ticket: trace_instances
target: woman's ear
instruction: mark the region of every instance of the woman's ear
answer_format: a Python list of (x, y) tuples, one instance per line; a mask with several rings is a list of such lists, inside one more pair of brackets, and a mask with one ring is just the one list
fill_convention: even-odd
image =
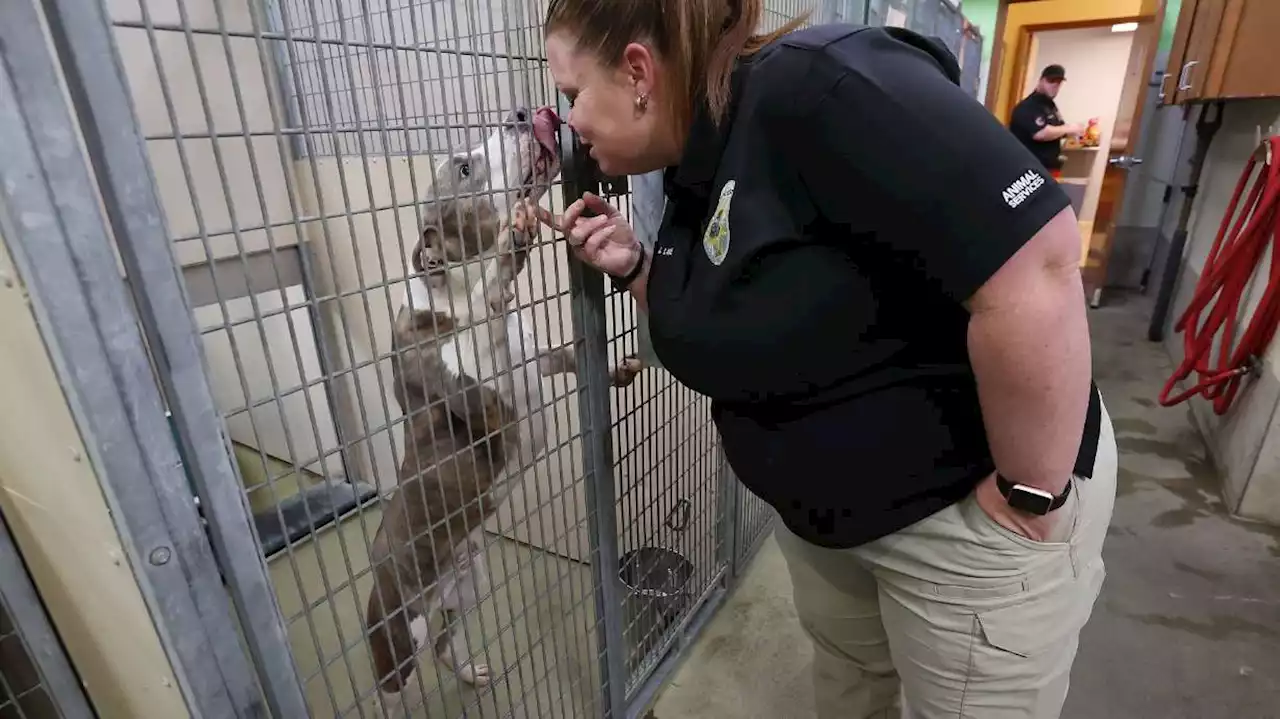
[(656, 59), (647, 45), (632, 42), (623, 49), (623, 70), (627, 73), (630, 82), (636, 89), (637, 93), (648, 94), (653, 91), (657, 73), (657, 66)]

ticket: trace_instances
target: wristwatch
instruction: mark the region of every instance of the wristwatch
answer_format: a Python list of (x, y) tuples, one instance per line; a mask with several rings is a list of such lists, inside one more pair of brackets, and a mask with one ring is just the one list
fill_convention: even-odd
[(619, 292), (625, 292), (634, 281), (641, 275), (645, 268), (647, 261), (647, 253), (643, 244), (639, 244), (639, 256), (637, 261), (633, 268), (625, 275), (621, 276), (608, 274), (615, 288)]
[(1068, 482), (1060, 495), (1056, 496), (1049, 492), (1038, 488), (1012, 482), (997, 472), (996, 477), (996, 483), (998, 490), (1010, 506), (1021, 511), (1038, 516), (1044, 516), (1064, 505), (1072, 490), (1072, 482)]

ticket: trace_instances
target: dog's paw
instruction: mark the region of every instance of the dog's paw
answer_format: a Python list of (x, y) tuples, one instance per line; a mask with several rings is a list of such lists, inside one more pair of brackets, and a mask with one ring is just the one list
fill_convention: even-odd
[(521, 249), (528, 247), (536, 241), (540, 227), (536, 204), (527, 198), (519, 201), (514, 208), (512, 216), (512, 236), (513, 244), (516, 248)]
[(490, 667), (486, 664), (477, 664), (469, 663), (457, 669), (456, 674), (460, 681), (477, 689), (486, 687), (490, 684), (492, 680)]
[(515, 299), (515, 294), (513, 289), (509, 286), (490, 287), (486, 292), (486, 302), (491, 312), (498, 313), (506, 311)]
[(627, 356), (624, 360), (611, 370), (610, 375), (612, 386), (618, 388), (622, 388), (630, 386), (638, 375), (644, 368), (644, 364), (638, 357), (632, 356)]
[(512, 226), (519, 233), (527, 234), (532, 232), (537, 229), (538, 223), (536, 207), (532, 201), (526, 198), (518, 201), (514, 208), (512, 216)]
[(525, 233), (514, 231), (512, 237), (512, 245), (515, 250), (526, 250), (532, 246), (536, 239), (536, 234), (530, 233)]

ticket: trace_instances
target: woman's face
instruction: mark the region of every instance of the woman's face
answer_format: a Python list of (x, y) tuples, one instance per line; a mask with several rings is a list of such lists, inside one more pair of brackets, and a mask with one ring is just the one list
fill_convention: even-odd
[[(558, 89), (569, 101), (571, 109), (565, 120), (589, 149), (589, 153), (606, 175), (617, 176), (644, 173), (677, 164), (683, 139), (676, 143), (670, 129), (657, 81), (660, 69), (656, 58), (642, 44), (629, 45), (617, 67), (609, 67), (599, 62), (593, 53), (578, 52), (572, 39), (559, 31), (547, 36), (546, 45), (549, 67)], [(647, 106), (642, 111), (637, 105), (637, 98), (643, 94), (648, 96)]]

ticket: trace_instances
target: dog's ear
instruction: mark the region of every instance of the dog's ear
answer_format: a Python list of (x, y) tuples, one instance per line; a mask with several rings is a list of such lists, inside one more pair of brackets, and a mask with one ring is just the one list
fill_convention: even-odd
[(471, 203), (452, 199), (446, 202), (441, 203), (439, 216), (435, 227), (439, 233), (436, 238), (439, 251), (446, 257), (453, 261), (461, 261), (467, 259), (470, 255), (467, 250), (464, 233), (468, 224)]
[(434, 238), (436, 250), (453, 262), (459, 262), (474, 259), (485, 253), (494, 245), (500, 228), (499, 215), (488, 198), (466, 197), (440, 203), (438, 219), (435, 228), (438, 233)]
[(498, 244), (500, 234), (507, 228), (502, 227), (501, 217), (490, 198), (483, 198), (483, 201), (472, 202), (468, 213), (459, 213), (458, 220), (463, 223), (457, 236), (462, 238), (465, 246), (463, 250), (468, 257), (478, 256), (491, 250)]

